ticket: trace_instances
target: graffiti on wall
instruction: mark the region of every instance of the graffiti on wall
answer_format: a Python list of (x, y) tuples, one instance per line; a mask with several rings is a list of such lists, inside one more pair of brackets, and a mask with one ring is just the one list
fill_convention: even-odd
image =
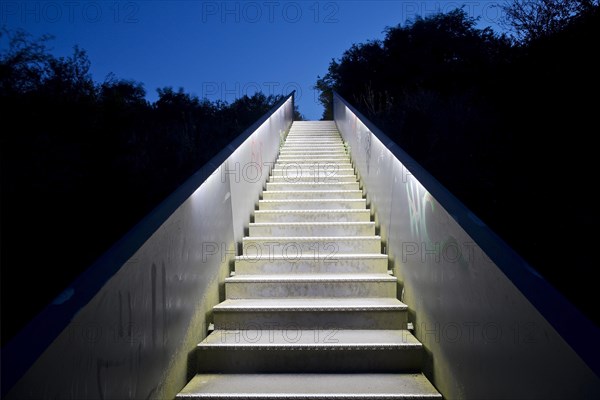
[[(406, 184), (407, 201), (409, 206), (409, 214), (411, 234), (414, 238), (430, 243), (431, 242), (427, 228), (427, 210), (429, 207), (433, 213), (434, 209), (434, 203), (430, 193), (421, 188), (416, 180), (410, 179)], [(420, 192), (424, 192), (421, 195)]]
[(251, 155), (250, 164), (258, 168), (258, 175), (262, 177), (263, 157), (263, 145), (262, 140), (252, 137), (251, 142)]

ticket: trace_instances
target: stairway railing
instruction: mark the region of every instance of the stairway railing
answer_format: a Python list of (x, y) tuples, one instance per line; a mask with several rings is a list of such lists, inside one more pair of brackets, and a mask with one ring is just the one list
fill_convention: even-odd
[(228, 274), (251, 213), (279, 151), (280, 138), (289, 128), (293, 120), (294, 96), (292, 92), (214, 157), (100, 258), (2, 350), (3, 365), (2, 382), (3, 397), (12, 386), (7, 398), (101, 398), (173, 398), (189, 379), (188, 364), (193, 368), (192, 351), (207, 333), (207, 315), (222, 296), (224, 279)]
[[(344, 139), (352, 149), (353, 160), (374, 215), (394, 272), (402, 283), (402, 300), (408, 305), (416, 336), (427, 348), (426, 374), (445, 398), (598, 398), (600, 391), (598, 329), (531, 268), (527, 263), (414, 160), (338, 94), (334, 92), (334, 119)], [(561, 249), (550, 248), (558, 254)]]

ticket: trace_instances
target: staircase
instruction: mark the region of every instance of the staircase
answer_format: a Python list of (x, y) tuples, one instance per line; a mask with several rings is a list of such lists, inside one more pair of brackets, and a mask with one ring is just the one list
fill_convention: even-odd
[(350, 156), (333, 121), (293, 123), (249, 226), (249, 235), (243, 239), (243, 255), (236, 257), (235, 272), (225, 281), (226, 299), (213, 308), (214, 330), (197, 348), (197, 374), (176, 398), (227, 399), (399, 399), (442, 398), (421, 372), (423, 349), (421, 344), (407, 329), (407, 306), (397, 299), (397, 279), (388, 272), (388, 256), (381, 253), (381, 243), (350, 160)]

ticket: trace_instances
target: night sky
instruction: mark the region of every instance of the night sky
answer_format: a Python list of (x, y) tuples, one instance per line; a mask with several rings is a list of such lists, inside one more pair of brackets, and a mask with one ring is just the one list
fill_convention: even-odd
[[(148, 100), (157, 100), (156, 89), (164, 86), (181, 87), (199, 97), (230, 102), (239, 97), (261, 90), (266, 94), (286, 94), (295, 89), (300, 110), (307, 119), (319, 119), (323, 111), (313, 87), (318, 75), (324, 75), (331, 59), (340, 57), (352, 44), (382, 38), (385, 26), (394, 26), (418, 15), (426, 16), (439, 11), (445, 12), (464, 5), (469, 15), (480, 18), (479, 25), (497, 28), (501, 14), (494, 1), (244, 1), (9, 1), (0, 2), (0, 25), (10, 30), (21, 28), (35, 36), (50, 34), (55, 37), (50, 46), (55, 55), (70, 55), (75, 44), (87, 50), (92, 66), (91, 71), (95, 80), (102, 82), (111, 71), (118, 78), (135, 80), (144, 83)], [(6, 48), (5, 36), (1, 43), (2, 49)]]

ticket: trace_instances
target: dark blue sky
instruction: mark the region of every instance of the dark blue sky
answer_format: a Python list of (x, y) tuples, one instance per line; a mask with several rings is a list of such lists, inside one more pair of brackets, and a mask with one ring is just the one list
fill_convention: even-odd
[(258, 89), (267, 94), (286, 94), (295, 88), (300, 111), (309, 119), (319, 119), (323, 111), (312, 88), (318, 76), (326, 73), (330, 60), (339, 56), (354, 43), (383, 38), (383, 28), (401, 23), (418, 15), (428, 15), (438, 10), (445, 11), (464, 5), (469, 14), (480, 19), (480, 25), (496, 27), (501, 11), (493, 6), (497, 1), (231, 1), (79, 1), (75, 0), (23, 1), (3, 0), (0, 4), (0, 25), (9, 29), (22, 28), (36, 36), (47, 33), (56, 36), (51, 43), (55, 55), (69, 55), (76, 44), (87, 50), (91, 62), (94, 79), (101, 82), (111, 72), (120, 78), (137, 80), (144, 83), (150, 101), (156, 99), (156, 88), (165, 86), (182, 87), (188, 92), (214, 100), (219, 99), (230, 102), (245, 94), (251, 95)]

